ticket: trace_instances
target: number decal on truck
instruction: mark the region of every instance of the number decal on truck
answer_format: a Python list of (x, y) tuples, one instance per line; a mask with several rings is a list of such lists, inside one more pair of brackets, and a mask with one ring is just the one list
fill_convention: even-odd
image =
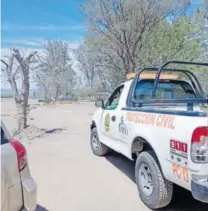
[(187, 157), (187, 150), (188, 152), (187, 144), (185, 143), (173, 140), (170, 140), (170, 145), (171, 149), (173, 149), (185, 154)]
[(173, 163), (172, 166), (172, 168), (173, 174), (177, 177), (175, 178), (182, 179), (184, 182), (189, 183), (189, 174), (188, 169), (183, 167), (178, 164)]
[(182, 165), (187, 166), (188, 164), (188, 147), (187, 143), (182, 142), (171, 139), (170, 142), (170, 154), (172, 162), (176, 162), (181, 164)]

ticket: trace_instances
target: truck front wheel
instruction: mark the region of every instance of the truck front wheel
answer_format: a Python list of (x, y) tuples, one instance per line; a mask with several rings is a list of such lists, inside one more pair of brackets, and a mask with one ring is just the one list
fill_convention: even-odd
[(98, 132), (97, 134), (97, 129), (96, 127), (92, 129), (90, 139), (92, 152), (96, 155), (101, 156), (103, 156), (107, 154), (109, 149), (108, 148), (108, 147), (103, 144), (99, 141)]
[(161, 171), (156, 157), (154, 152), (152, 151), (148, 151), (146, 152), (142, 152), (138, 157), (136, 163), (135, 170), (135, 174), (136, 182), (141, 200), (151, 209), (157, 209), (165, 207), (170, 203), (172, 198), (173, 192), (173, 184), (164, 178), (164, 177)]

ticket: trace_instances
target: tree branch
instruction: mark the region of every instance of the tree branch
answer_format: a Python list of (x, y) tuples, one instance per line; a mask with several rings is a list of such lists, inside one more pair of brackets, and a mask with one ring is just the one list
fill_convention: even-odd
[(8, 70), (9, 66), (3, 59), (2, 59), (1, 58), (1, 62), (5, 65)]

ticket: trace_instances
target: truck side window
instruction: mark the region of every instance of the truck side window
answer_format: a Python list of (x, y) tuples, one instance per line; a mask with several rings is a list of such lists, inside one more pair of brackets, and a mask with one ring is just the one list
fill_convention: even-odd
[(107, 101), (105, 108), (106, 109), (116, 109), (118, 105), (120, 97), (122, 93), (124, 86), (125, 85), (122, 85), (116, 88), (116, 89), (112, 94)]

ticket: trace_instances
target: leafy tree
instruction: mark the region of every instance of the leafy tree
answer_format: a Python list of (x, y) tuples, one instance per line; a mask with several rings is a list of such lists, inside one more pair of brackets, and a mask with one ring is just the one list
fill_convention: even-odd
[[(205, 0), (203, 5), (197, 8), (191, 18), (191, 21), (194, 26), (194, 27), (198, 29), (198, 32), (196, 33), (191, 34), (191, 39), (196, 40), (199, 42), (201, 51), (200, 52), (200, 56), (198, 60), (202, 62), (207, 62), (208, 64), (208, 1), (206, 0)], [(194, 71), (197, 76), (198, 76), (206, 92), (208, 93), (208, 82), (207, 84), (208, 78), (208, 68), (203, 67), (199, 67), (201, 68), (198, 68)]]
[(166, 60), (179, 60), (192, 61), (199, 58), (200, 52), (200, 48), (198, 42), (195, 40), (189, 40), (188, 35), (196, 31), (194, 27), (189, 23), (189, 18), (184, 15), (173, 24), (165, 20), (162, 20), (147, 37), (145, 44), (145, 46), (141, 51), (141, 55), (140, 59), (142, 66), (159, 66), (163, 61), (164, 63), (163, 57)]
[[(146, 38), (147, 32), (151, 32), (158, 23), (163, 19), (176, 11), (184, 9), (186, 5), (188, 5), (189, 1), (153, 0), (148, 1), (142, 0), (133, 0), (129, 1), (119, 0), (89, 0), (83, 5), (83, 10), (89, 26), (89, 31), (94, 36), (98, 36), (101, 40), (101, 54), (103, 54), (107, 61), (111, 61), (111, 65), (117, 71), (125, 71), (125, 73), (134, 72), (140, 68), (140, 64), (138, 58), (140, 55), (141, 50), (144, 46), (144, 41)], [(114, 62), (115, 57), (118, 61)], [(108, 63), (106, 67), (110, 67)]]

